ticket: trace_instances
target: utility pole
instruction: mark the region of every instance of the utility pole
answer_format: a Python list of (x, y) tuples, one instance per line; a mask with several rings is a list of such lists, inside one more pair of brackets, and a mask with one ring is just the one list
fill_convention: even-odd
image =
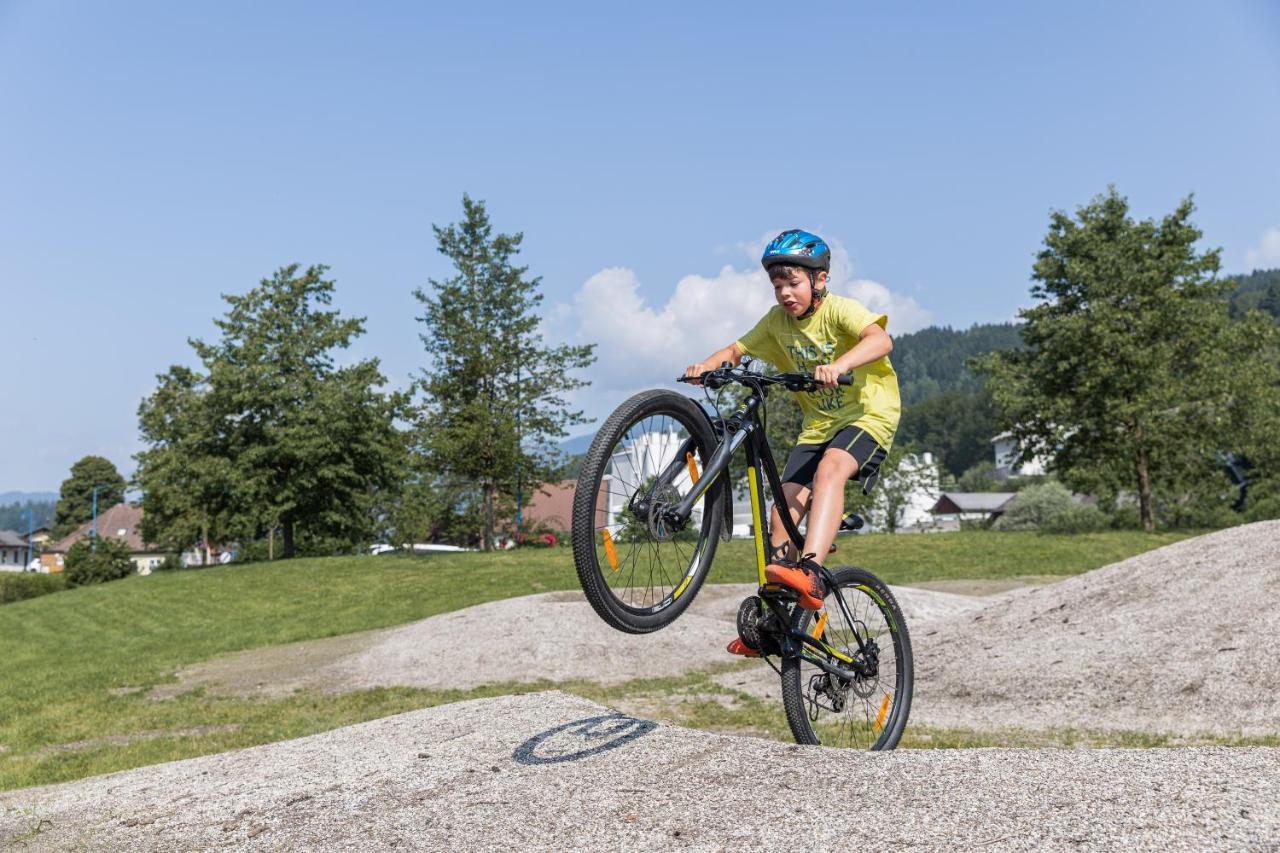
[(520, 401), (521, 379), (521, 366), (519, 349), (517, 348), (516, 383), (516, 421), (517, 457), (516, 512), (515, 516), (516, 538), (518, 544), (521, 540), (522, 514), (522, 484), (521, 479), (522, 473), (521, 458), (521, 412)]
[(27, 550), (27, 558), (25, 568), (29, 570), (32, 560), (32, 540), (34, 525), (34, 511), (29, 505), (27, 511), (29, 524), (28, 525)]

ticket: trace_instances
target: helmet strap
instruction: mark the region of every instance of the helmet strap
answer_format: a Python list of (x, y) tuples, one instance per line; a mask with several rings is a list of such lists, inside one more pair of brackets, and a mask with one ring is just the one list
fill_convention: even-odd
[(815, 312), (821, 299), (823, 299), (827, 294), (825, 287), (820, 290), (817, 288), (816, 279), (817, 272), (811, 269), (807, 271), (809, 276), (811, 287), (811, 297), (810, 306), (797, 319), (802, 320), (807, 318)]

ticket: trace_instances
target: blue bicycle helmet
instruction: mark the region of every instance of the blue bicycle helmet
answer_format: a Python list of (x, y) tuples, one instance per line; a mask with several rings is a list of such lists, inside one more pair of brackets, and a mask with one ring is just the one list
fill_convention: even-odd
[(766, 270), (776, 264), (784, 264), (800, 266), (812, 270), (830, 271), (831, 255), (829, 246), (817, 235), (798, 229), (792, 229), (783, 232), (773, 239), (765, 249), (761, 261)]
[(818, 271), (830, 273), (831, 255), (829, 246), (817, 235), (798, 229), (791, 229), (781, 233), (771, 241), (765, 249), (761, 262), (767, 272), (774, 265), (793, 265), (807, 269), (811, 286), (811, 305), (798, 319), (806, 319), (816, 311), (818, 305), (827, 294), (826, 288), (818, 288), (816, 277)]

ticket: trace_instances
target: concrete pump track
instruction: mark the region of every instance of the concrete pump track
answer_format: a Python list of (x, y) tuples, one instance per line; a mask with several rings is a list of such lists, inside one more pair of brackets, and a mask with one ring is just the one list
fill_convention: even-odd
[[(867, 754), (691, 730), (552, 690), (437, 706), (295, 740), (0, 795), (0, 841), (17, 849), (494, 849), (648, 849), (883, 848), (1280, 850), (1280, 748), (1268, 746), (1132, 749), (936, 749)], [(912, 724), (1026, 730), (1074, 727), (1276, 742), (1280, 721), (1280, 522), (1264, 522), (1188, 540), (1064, 581), (980, 597), (901, 589), (918, 660)], [(695, 610), (656, 636), (626, 638), (601, 626), (581, 598), (559, 594), (489, 604), (386, 631), (231, 656), (182, 673), (177, 685), (250, 694), (275, 689), (349, 690), (376, 684), (458, 685), (464, 657), (446, 641), (473, 621), (503, 616), (511, 637), (530, 632), (518, 670), (552, 682), (586, 678), (602, 682), (715, 668), (741, 590), (708, 587)], [(547, 619), (581, 642), (585, 653), (551, 660), (538, 646)], [(739, 688), (777, 699), (776, 677), (763, 666), (729, 674)], [(495, 664), (469, 677), (474, 684), (515, 678)], [(972, 678), (973, 658), (981, 654), (982, 678)]]

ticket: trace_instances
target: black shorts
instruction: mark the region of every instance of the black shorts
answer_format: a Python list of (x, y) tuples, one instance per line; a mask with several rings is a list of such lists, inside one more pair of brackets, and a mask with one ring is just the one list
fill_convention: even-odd
[(859, 465), (853, 478), (861, 482), (864, 495), (870, 494), (879, 478), (880, 468), (888, 452), (864, 429), (850, 425), (841, 430), (828, 442), (817, 444), (798, 444), (790, 454), (782, 476), (782, 481), (797, 483), (806, 487), (811, 485), (823, 455), (828, 448), (837, 448), (849, 452)]

